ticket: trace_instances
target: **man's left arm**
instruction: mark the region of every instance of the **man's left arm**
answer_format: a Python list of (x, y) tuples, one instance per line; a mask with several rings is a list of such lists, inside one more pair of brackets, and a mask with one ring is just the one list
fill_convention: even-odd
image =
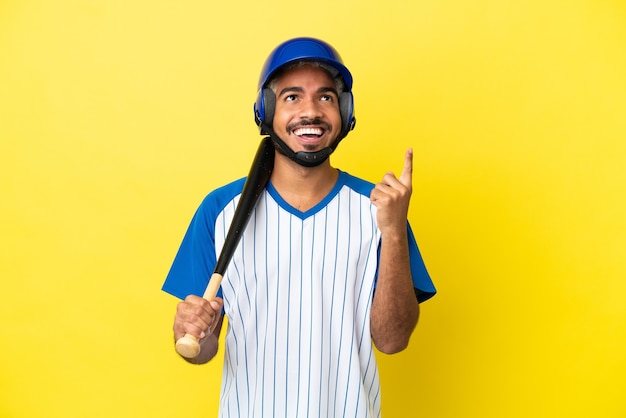
[(372, 202), (377, 208), (377, 223), (382, 235), (380, 253), (377, 285), (375, 290), (371, 313), (371, 335), (374, 343), (381, 352), (392, 354), (404, 350), (407, 346), (411, 335), (417, 324), (419, 316), (419, 305), (415, 294), (411, 271), (408, 242), (407, 219), (409, 203), (412, 191), (412, 149), (406, 151), (403, 171), (399, 179), (392, 173), (388, 172), (372, 191), (370, 197)]

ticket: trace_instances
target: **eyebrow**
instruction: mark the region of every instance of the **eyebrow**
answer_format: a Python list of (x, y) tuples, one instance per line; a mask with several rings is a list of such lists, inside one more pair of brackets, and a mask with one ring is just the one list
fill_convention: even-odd
[[(304, 92), (304, 89), (300, 87), (294, 87), (296, 86), (292, 87), (287, 87), (280, 91), (280, 92), (277, 97), (280, 97), (287, 93), (296, 92), (300, 93)], [(317, 93), (326, 93), (330, 92), (333, 93), (338, 97), (339, 95), (337, 89), (333, 87), (320, 87), (317, 91)]]

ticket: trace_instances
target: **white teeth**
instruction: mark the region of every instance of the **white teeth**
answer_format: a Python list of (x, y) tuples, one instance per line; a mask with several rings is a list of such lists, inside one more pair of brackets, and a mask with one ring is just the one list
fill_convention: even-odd
[(319, 136), (323, 134), (323, 130), (318, 128), (299, 128), (295, 130), (294, 129), (293, 133), (298, 136), (307, 135), (317, 135)]

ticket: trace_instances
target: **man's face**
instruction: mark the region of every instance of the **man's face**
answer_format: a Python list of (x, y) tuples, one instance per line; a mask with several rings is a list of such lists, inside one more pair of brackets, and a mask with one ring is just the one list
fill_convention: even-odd
[(275, 87), (276, 103), (273, 128), (277, 135), (295, 152), (302, 151), (311, 152), (318, 151), (332, 144), (339, 134), (341, 129), (341, 118), (339, 108), (338, 95), (335, 82), (328, 72), (321, 68), (306, 65), (286, 71), (278, 80)]

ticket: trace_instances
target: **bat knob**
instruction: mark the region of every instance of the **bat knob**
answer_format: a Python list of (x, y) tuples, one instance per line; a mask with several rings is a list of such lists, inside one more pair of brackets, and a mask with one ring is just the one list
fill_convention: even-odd
[(193, 336), (187, 333), (185, 336), (176, 341), (176, 351), (182, 356), (186, 358), (194, 358), (199, 355), (200, 350), (200, 346), (198, 340)]

